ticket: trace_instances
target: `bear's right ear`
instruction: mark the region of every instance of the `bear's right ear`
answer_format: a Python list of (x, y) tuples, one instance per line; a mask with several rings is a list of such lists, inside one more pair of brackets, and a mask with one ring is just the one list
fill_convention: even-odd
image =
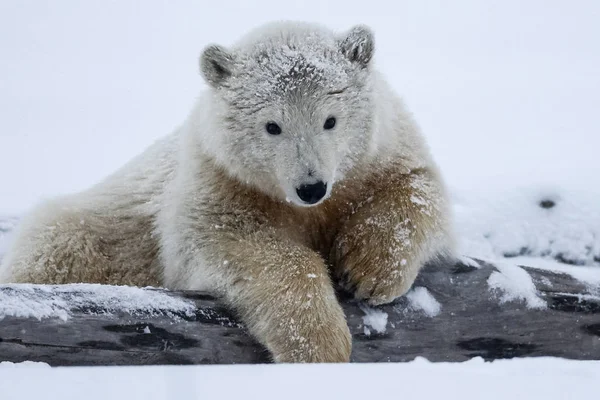
[(200, 69), (205, 81), (214, 88), (219, 88), (233, 73), (234, 61), (233, 57), (228, 50), (221, 46), (217, 45), (210, 45), (203, 50), (200, 59)]

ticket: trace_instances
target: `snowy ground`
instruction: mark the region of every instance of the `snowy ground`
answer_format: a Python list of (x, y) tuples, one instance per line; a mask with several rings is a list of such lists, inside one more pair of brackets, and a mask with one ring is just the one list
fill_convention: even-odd
[(401, 399), (408, 398), (460, 400), (553, 399), (592, 399), (600, 379), (600, 361), (571, 361), (547, 358), (496, 361), (492, 363), (485, 363), (479, 358), (460, 364), (430, 363), (423, 359), (404, 364), (286, 365), (166, 367), (78, 368), (49, 368), (39, 364), (20, 365), (0, 364), (2, 398), (8, 400), (43, 398), (47, 400), (81, 399), (92, 400), (125, 399), (163, 400), (170, 399), (272, 399)]
[[(181, 123), (202, 85), (197, 69), (197, 57), (201, 48), (212, 41), (227, 45), (256, 24), (275, 19), (316, 20), (341, 31), (356, 23), (370, 24), (376, 32), (377, 48), (376, 62), (416, 115), (450, 186), (461, 252), (474, 257), (520, 263), (568, 271), (591, 284), (600, 284), (600, 190), (599, 179), (600, 117), (597, 110), (600, 100), (600, 3), (596, 1), (509, 1), (403, 2), (348, 0), (285, 2), (273, 0), (209, 3), (186, 1), (174, 3), (123, 1), (116, 2), (67, 0), (49, 3), (28, 0), (0, 3), (0, 205), (0, 254), (10, 238), (2, 234), (17, 222), (3, 217), (19, 216), (43, 198), (86, 188)], [(0, 369), (0, 398), (24, 398), (49, 384), (73, 397), (85, 390), (86, 396), (106, 397), (115, 388), (148, 398), (208, 397), (223, 388), (246, 395), (246, 384), (253, 382), (255, 390), (270, 381), (300, 399), (317, 386), (333, 396), (348, 390), (348, 398), (413, 394), (466, 399), (520, 397), (537, 398), (588, 397), (597, 392), (599, 364), (543, 359), (483, 364), (479, 361), (455, 365), (434, 365), (423, 362), (392, 366), (252, 367), (225, 367), (114, 369)], [(412, 293), (418, 304), (427, 304), (427, 294), (418, 290)], [(503, 275), (519, 280), (509, 266)], [(429, 304), (428, 312), (435, 314), (435, 304)], [(507, 284), (499, 277), (495, 284)], [(27, 384), (35, 376), (36, 385)]]

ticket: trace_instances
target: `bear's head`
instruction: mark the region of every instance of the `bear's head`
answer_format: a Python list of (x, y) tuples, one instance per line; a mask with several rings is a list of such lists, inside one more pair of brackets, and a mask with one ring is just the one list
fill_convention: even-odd
[(299, 206), (318, 205), (330, 195), (333, 185), (352, 169), (368, 150), (373, 128), (372, 70), (370, 64), (374, 51), (373, 35), (367, 27), (357, 26), (340, 36), (324, 28), (310, 24), (285, 22), (267, 25), (249, 34), (230, 49), (215, 45), (205, 48), (200, 59), (201, 72), (210, 87), (210, 117), (214, 129), (203, 138), (206, 148), (230, 175), (257, 188), (263, 192)]

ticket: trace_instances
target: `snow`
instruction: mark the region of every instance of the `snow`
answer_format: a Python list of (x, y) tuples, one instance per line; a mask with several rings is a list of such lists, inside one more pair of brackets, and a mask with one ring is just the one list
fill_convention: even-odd
[(406, 296), (409, 301), (409, 305), (413, 310), (422, 312), (429, 317), (434, 317), (438, 315), (441, 311), (441, 305), (428, 290), (424, 287), (415, 287), (409, 291)]
[(488, 280), (488, 284), (491, 288), (501, 292), (500, 296), (501, 302), (505, 302), (517, 300), (521, 300), (525, 302), (528, 308), (533, 309), (541, 309), (546, 308), (546, 302), (538, 297), (536, 288), (530, 275), (525, 270), (518, 266), (505, 262), (498, 262), (494, 264), (498, 271), (491, 274)]
[(7, 361), (3, 361), (1, 362), (0, 363), (0, 369), (5, 368), (40, 368), (38, 367), (45, 368), (50, 368), (50, 365), (46, 363), (42, 362), (24, 361), (25, 362), (15, 363)]
[(110, 314), (123, 312), (132, 315), (142, 315), (146, 316), (165, 315), (175, 319), (182, 315), (191, 317), (195, 315), (196, 308), (193, 302), (173, 297), (162, 291), (150, 290), (133, 287), (90, 284), (50, 285), (30, 285), (26, 284), (12, 285), (0, 285), (0, 320), (10, 316), (35, 318), (39, 320), (46, 318), (58, 318), (66, 321), (69, 317), (71, 309), (81, 308), (95, 309), (104, 314)]
[(431, 363), (420, 357), (410, 363), (325, 365), (267, 365), (191, 366), (63, 368), (0, 368), (0, 380), (2, 384), (2, 398), (7, 400), (42, 398), (46, 400), (84, 399), (88, 400), (129, 399), (159, 400), (172, 399), (306, 399), (311, 398), (326, 399), (408, 398), (462, 400), (503, 400), (511, 398), (542, 399), (594, 399), (600, 379), (600, 361), (574, 361), (551, 358), (537, 358), (495, 361), (488, 364), (479, 357), (463, 363)]
[(475, 260), (469, 257), (465, 256), (459, 256), (459, 259), (464, 265), (476, 268), (480, 268), (481, 267), (479, 263)]
[[(0, 3), (0, 46), (3, 52), (0, 73), (0, 255), (6, 250), (15, 219), (36, 203), (51, 196), (80, 190), (104, 177), (183, 121), (203, 84), (198, 73), (198, 54), (207, 43), (231, 44), (243, 33), (266, 21), (281, 19), (311, 20), (342, 31), (359, 22), (369, 25), (376, 31), (376, 64), (414, 113), (449, 185), (460, 253), (499, 266), (489, 279), (490, 295), (501, 301), (520, 301), (534, 309), (542, 306), (528, 274), (518, 264), (567, 273), (600, 293), (600, 189), (598, 182), (600, 137), (597, 107), (600, 102), (600, 24), (600, 2), (589, 0), (566, 2), (558, 0), (505, 1), (405, 2), (346, 0), (283, 2), (274, 0), (213, 2), (144, 2), (83, 2), (75, 0), (48, 3), (28, 0)], [(480, 399), (533, 398), (592, 398), (597, 392), (600, 363), (540, 358), (483, 363), (480, 359), (460, 364), (431, 364), (423, 360), (397, 365), (175, 367), (67, 369), (32, 368), (28, 365), (0, 364), (0, 391), (2, 399), (137, 398), (251, 397), (254, 391), (264, 398), (295, 398), (322, 397), (343, 398), (400, 397)], [(14, 298), (0, 291), (0, 318), (7, 315), (70, 318), (63, 297), (68, 291), (39, 305), (24, 293)], [(119, 287), (103, 290), (88, 285), (89, 298), (111, 311), (115, 297), (128, 299), (130, 312), (156, 312), (169, 296)], [(425, 288), (414, 288), (408, 296), (412, 306), (434, 317), (440, 306)], [(368, 331), (385, 332), (387, 318), (375, 309), (366, 312), (363, 323)], [(477, 261), (463, 257), (464, 264), (478, 266)], [(167, 307), (189, 310), (184, 302)], [(337, 377), (339, 382), (360, 383), (330, 385)]]
[(575, 267), (540, 258), (532, 257), (516, 257), (511, 259), (512, 263), (538, 268), (536, 269), (548, 270), (567, 274), (571, 276), (575, 279), (587, 284), (589, 288), (596, 288), (600, 289), (600, 269), (596, 267), (589, 267), (579, 266)]
[[(537, 183), (528, 187), (511, 184), (507, 184), (501, 190), (489, 185), (485, 189), (457, 190), (453, 191), (454, 199), (453, 204), (461, 252), (472, 257), (485, 258), (495, 258), (507, 256), (532, 256), (559, 260), (580, 265), (600, 265), (600, 204), (596, 187), (590, 185), (584, 190), (572, 190), (565, 186), (546, 187)], [(547, 207), (551, 204), (552, 208), (543, 208), (542, 203)], [(573, 180), (579, 179), (575, 174)]]
[(363, 331), (366, 336), (371, 336), (371, 329), (373, 329), (376, 333), (380, 334), (385, 333), (388, 320), (388, 314), (378, 309), (368, 307), (364, 306), (362, 310), (365, 314), (362, 319), (363, 319), (364, 329)]

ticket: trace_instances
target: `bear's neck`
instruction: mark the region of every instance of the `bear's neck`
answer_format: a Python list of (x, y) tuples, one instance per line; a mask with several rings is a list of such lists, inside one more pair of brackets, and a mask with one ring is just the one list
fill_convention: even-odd
[(255, 228), (261, 226), (277, 231), (291, 239), (312, 248), (327, 257), (334, 238), (342, 225), (356, 209), (373, 197), (376, 185), (370, 180), (382, 180), (367, 173), (366, 169), (356, 170), (346, 175), (345, 179), (338, 182), (334, 185), (331, 196), (321, 204), (311, 207), (301, 207), (274, 197), (245, 182), (241, 181), (230, 175), (210, 157), (204, 157), (201, 168), (204, 175), (202, 193), (210, 193), (211, 208), (224, 215), (235, 216), (233, 223), (242, 224), (246, 221)]

